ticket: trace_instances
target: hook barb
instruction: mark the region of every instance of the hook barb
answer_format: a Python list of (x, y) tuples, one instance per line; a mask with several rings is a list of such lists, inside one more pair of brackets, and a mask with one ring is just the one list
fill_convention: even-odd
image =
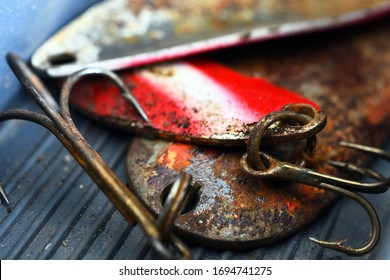
[(348, 240), (344, 239), (339, 241), (327, 241), (319, 240), (313, 237), (308, 238), (316, 243), (328, 248), (344, 253), (350, 256), (360, 256), (366, 254), (372, 250), (376, 245), (380, 237), (381, 232), (381, 228), (379, 218), (375, 210), (371, 204), (365, 198), (358, 194), (354, 192), (327, 184), (322, 184), (321, 187), (322, 189), (331, 191), (345, 196), (355, 201), (361, 205), (368, 215), (371, 222), (372, 233), (367, 243), (360, 247), (356, 248), (349, 246), (342, 245)]
[(390, 161), (390, 152), (388, 152), (382, 149), (372, 147), (354, 143), (341, 141), (339, 144), (341, 146), (351, 148), (357, 150), (363, 151), (368, 153), (374, 156), (377, 156), (386, 160)]

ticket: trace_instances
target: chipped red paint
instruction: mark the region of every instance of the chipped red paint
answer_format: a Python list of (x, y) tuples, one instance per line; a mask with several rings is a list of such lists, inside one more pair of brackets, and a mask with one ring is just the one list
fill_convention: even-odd
[(191, 163), (191, 160), (193, 156), (192, 152), (193, 148), (192, 146), (184, 144), (177, 143), (173, 144), (173, 143), (169, 145), (168, 146), (168, 147), (165, 154), (162, 154), (157, 160), (158, 164), (166, 166), (172, 170), (176, 170), (175, 171), (179, 169), (183, 170), (188, 167)]
[(158, 85), (153, 83), (153, 80), (148, 79), (139, 74), (131, 75), (131, 80), (137, 86), (133, 89), (133, 93), (139, 101), (141, 105), (145, 110), (150, 120), (151, 125), (158, 130), (163, 131), (169, 131), (174, 134), (182, 134), (183, 132), (189, 134), (200, 134), (205, 133), (204, 129), (200, 126), (190, 125), (190, 122), (195, 123), (200, 121), (196, 117), (190, 113), (184, 104), (180, 104), (180, 101), (173, 98), (169, 88), (162, 88)]

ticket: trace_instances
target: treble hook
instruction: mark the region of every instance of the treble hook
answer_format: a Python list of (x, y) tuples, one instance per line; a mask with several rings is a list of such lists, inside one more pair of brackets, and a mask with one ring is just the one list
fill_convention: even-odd
[[(46, 128), (57, 137), (109, 199), (116, 207), (129, 223), (134, 224), (134, 220), (138, 222), (148, 238), (149, 244), (153, 247), (163, 256), (170, 258), (176, 257), (170, 251), (166, 243), (169, 240), (182, 258), (189, 259), (193, 257), (188, 249), (176, 235), (171, 232), (162, 234), (160, 229), (161, 225), (156, 224), (156, 220), (143, 204), (117, 176), (107, 164), (94, 149), (90, 146), (75, 126), (71, 117), (68, 104), (70, 92), (72, 87), (78, 80), (86, 75), (92, 75), (96, 74), (105, 76), (113, 79), (116, 83), (115, 74), (107, 70), (98, 69), (87, 70), (83, 70), (71, 76), (66, 80), (61, 92), (60, 113), (57, 110), (58, 106), (52, 106), (48, 101), (43, 93), (43, 85), (39, 79), (28, 67), (21, 58), (13, 54), (7, 54), (7, 60), (11, 68), (25, 89), (40, 107), (46, 115), (31, 111), (18, 109), (13, 109), (0, 113), (0, 122), (12, 119), (20, 119), (30, 121), (38, 124)], [(128, 98), (138, 111), (142, 111), (141, 107)], [(179, 183), (184, 180), (188, 181), (187, 177), (182, 176), (177, 179)], [(117, 83), (118, 87), (124, 90), (123, 84)], [(125, 92), (126, 97), (131, 97), (130, 92)], [(145, 113), (142, 118), (147, 119)], [(167, 205), (164, 209), (169, 209)]]
[[(378, 182), (368, 183), (344, 179), (333, 176), (322, 174), (311, 169), (304, 167), (307, 163), (305, 157), (295, 164), (279, 160), (272, 156), (260, 150), (260, 143), (266, 129), (276, 122), (290, 120), (297, 122), (301, 125), (305, 125), (309, 121), (298, 114), (282, 111), (277, 111), (266, 116), (255, 125), (248, 140), (248, 152), (242, 156), (240, 164), (243, 170), (250, 175), (264, 179), (283, 180), (291, 181), (312, 186), (346, 196), (359, 203), (366, 211), (371, 221), (372, 231), (370, 239), (366, 244), (359, 248), (353, 248), (342, 244), (348, 240), (343, 240), (335, 242), (323, 241), (310, 237), (311, 240), (325, 247), (339, 251), (352, 256), (359, 256), (365, 254), (373, 249), (379, 240), (381, 228), (378, 216), (372, 205), (364, 197), (354, 192), (378, 193), (387, 191), (390, 186), (390, 178), (383, 178), (383, 176), (373, 171), (345, 163), (334, 161), (327, 162), (334, 166), (341, 167), (353, 172), (362, 173), (378, 180)], [(390, 161), (390, 154), (382, 150), (352, 143), (340, 142), (341, 146), (351, 148), (372, 154)], [(307, 141), (304, 153), (308, 155), (312, 155), (316, 141), (315, 135), (306, 139)]]

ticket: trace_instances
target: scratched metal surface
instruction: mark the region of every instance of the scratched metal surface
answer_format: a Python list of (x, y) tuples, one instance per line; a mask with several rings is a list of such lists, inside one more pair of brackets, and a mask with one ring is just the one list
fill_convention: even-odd
[[(141, 249), (142, 232), (139, 226), (129, 226), (56, 139), (43, 129), (35, 125), (17, 121), (0, 124), (0, 177), (11, 199), (14, 209), (11, 213), (7, 213), (5, 207), (0, 207), (0, 259), (135, 259)], [(211, 249), (189, 243), (195, 259), (390, 259), (390, 192), (379, 195), (366, 195), (378, 212), (383, 228), (382, 237), (376, 249), (369, 254), (360, 258), (346, 256), (330, 250), (325, 250), (306, 239), (310, 236), (335, 240), (348, 236), (351, 244), (360, 244), (361, 238), (365, 238), (369, 231), (368, 219), (358, 205), (351, 201), (342, 199), (328, 212), (311, 226), (272, 246), (265, 246), (250, 250), (240, 250), (236, 251)], [(124, 181), (126, 177), (125, 164), (128, 143), (132, 140), (129, 135), (107, 128), (89, 120), (83, 116), (73, 113), (75, 120), (83, 134)], [(14, 81), (3, 90), (4, 81), (1, 81), (3, 91), (12, 92), (12, 98), (0, 100), (0, 108), (35, 108), (33, 103)], [(390, 175), (388, 165), (378, 161), (375, 168), (385, 174)], [(22, 51), (25, 57), (30, 56), (32, 51), (10, 44), (14, 51)], [(267, 43), (271, 49), (280, 44), (289, 46), (290, 38), (282, 41)], [(144, 258), (149, 259), (159, 258), (150, 251)], [(5, 66), (0, 74), (9, 73)], [(384, 147), (390, 151), (390, 140)], [(61, 22), (57, 22), (57, 27), (61, 26)], [(249, 49), (242, 48), (243, 53)], [(228, 50), (224, 55), (230, 55)]]

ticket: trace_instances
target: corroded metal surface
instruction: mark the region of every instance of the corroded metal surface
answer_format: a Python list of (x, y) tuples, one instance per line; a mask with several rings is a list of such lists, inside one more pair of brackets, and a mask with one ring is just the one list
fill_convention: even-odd
[(155, 213), (159, 213), (161, 209), (163, 194), (174, 181), (178, 173), (184, 170), (193, 176), (193, 186), (196, 190), (190, 200), (193, 202), (192, 207), (188, 207), (187, 212), (179, 216), (175, 222), (178, 231), (190, 240), (212, 247), (241, 249), (274, 242), (292, 234), (315, 219), (334, 199), (333, 194), (307, 186), (295, 184), (263, 182), (250, 177), (241, 170), (239, 161), (244, 151), (229, 151), (218, 149), (212, 149), (184, 144), (166, 142), (159, 140), (150, 140), (137, 138), (132, 141), (127, 162), (130, 186), (138, 195), (143, 202)]
[[(223, 52), (215, 58), (245, 75), (256, 77), (261, 76), (279, 85), (300, 93), (316, 102), (328, 114), (328, 126), (318, 135), (317, 156), (323, 159), (331, 159), (363, 164), (368, 160), (358, 152), (337, 146), (339, 141), (354, 142), (378, 147), (388, 134), (390, 123), (388, 103), (390, 99), (390, 39), (388, 23), (380, 22), (363, 28), (349, 29), (333, 33), (316, 35), (270, 43), (260, 46), (251, 46)], [(194, 186), (200, 186), (198, 202), (194, 208), (176, 220), (177, 231), (209, 246), (220, 247), (243, 248), (274, 241), (287, 236), (311, 222), (335, 200), (333, 195), (310, 187), (292, 183), (281, 182), (267, 183), (254, 180), (243, 174), (239, 166), (239, 161), (245, 150), (219, 149), (204, 148), (182, 144), (136, 138), (129, 149), (128, 166), (129, 180), (141, 199), (156, 213), (161, 209), (161, 191), (170, 184), (178, 171), (185, 170), (194, 177)], [(328, 166), (316, 166), (317, 171), (340, 176), (346, 175)]]
[(369, 19), (389, 11), (390, 7), (389, 1), (380, 0), (370, 1), (353, 0), (347, 1), (286, 0), (282, 1), (266, 0), (257, 1), (231, 0), (202, 1), (196, 0), (187, 1), (165, 0), (140, 1), (136, 0), (110, 0), (96, 5), (75, 21), (65, 27), (35, 53), (32, 59), (33, 66), (52, 76), (65, 76), (89, 66), (101, 66), (111, 69), (120, 69), (163, 60), (240, 44), (343, 25)]

